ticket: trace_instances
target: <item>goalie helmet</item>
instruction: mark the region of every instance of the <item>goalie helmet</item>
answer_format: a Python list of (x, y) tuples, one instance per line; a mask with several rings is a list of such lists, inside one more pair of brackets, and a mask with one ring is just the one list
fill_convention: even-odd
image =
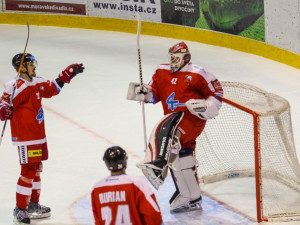
[(190, 61), (191, 57), (191, 55), (187, 46), (184, 42), (180, 42), (170, 47), (169, 52), (169, 59), (171, 71), (171, 73), (173, 73), (180, 70), (180, 69)]
[[(17, 71), (19, 70), (20, 64), (22, 59), (23, 53), (18, 53), (20, 54), (16, 54), (13, 58), (12, 61), (12, 65), (16, 70)], [(29, 53), (25, 53), (24, 56), (23, 62), (22, 65), (26, 68), (27, 63), (34, 62), (36, 67), (37, 65), (37, 61), (36, 61), (34, 56)]]
[(126, 151), (120, 147), (118, 146), (114, 146), (109, 148), (105, 151), (103, 158), (108, 169), (109, 170), (113, 172), (120, 171), (123, 169), (125, 169), (127, 166), (127, 161), (128, 157)]

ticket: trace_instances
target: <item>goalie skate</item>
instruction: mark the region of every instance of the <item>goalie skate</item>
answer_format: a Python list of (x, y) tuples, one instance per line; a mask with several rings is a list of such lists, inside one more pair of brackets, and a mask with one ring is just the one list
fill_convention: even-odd
[(177, 208), (171, 210), (171, 212), (176, 213), (184, 212), (188, 212), (198, 210), (202, 210), (202, 206), (201, 205), (202, 201), (202, 197), (200, 195), (200, 201), (199, 199), (189, 202), (189, 204), (187, 205), (181, 206)]
[(27, 210), (28, 214), (31, 219), (37, 219), (46, 218), (51, 216), (51, 211), (50, 207), (48, 207), (41, 205), (38, 203), (30, 202)]

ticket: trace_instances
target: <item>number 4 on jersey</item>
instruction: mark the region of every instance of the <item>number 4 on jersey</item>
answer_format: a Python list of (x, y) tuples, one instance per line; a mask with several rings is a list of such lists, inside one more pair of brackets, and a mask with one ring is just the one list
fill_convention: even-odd
[[(117, 214), (115, 218), (115, 224), (118, 225), (132, 225), (131, 221), (130, 220), (129, 207), (126, 203), (126, 205), (119, 205), (117, 209)], [(112, 217), (112, 211), (110, 207), (108, 206), (106, 206), (101, 208), (101, 212), (103, 220), (105, 220), (105, 225), (111, 225)]]
[(175, 100), (174, 97), (175, 99), (175, 92), (173, 92), (173, 94), (172, 92), (168, 98), (167, 97), (166, 103), (168, 104), (168, 108), (172, 110), (173, 111), (178, 107), (184, 107), (185, 105), (185, 103), (180, 103), (179, 100)]

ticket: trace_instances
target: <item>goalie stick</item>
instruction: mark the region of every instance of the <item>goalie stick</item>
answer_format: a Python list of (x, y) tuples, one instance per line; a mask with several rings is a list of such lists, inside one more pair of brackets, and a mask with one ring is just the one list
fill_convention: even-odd
[[(19, 78), (19, 77), (21, 70), (23, 62), (27, 47), (29, 39), (30, 30), (29, 29), (29, 24), (27, 21), (27, 29), (28, 33), (27, 34), (27, 38), (25, 46), (21, 60), (17, 75), (17, 76), (14, 86), (10, 101), (9, 107), (12, 107), (12, 100), (13, 100), (16, 88)], [(2, 142), (2, 140), (4, 135), (5, 127), (6, 129), (7, 120), (5, 120), (1, 135), (0, 140), (0, 147)]]
[[(139, 42), (140, 40), (141, 26), (141, 18), (139, 14), (137, 13), (138, 28), (137, 29), (137, 50), (138, 56), (139, 72), (140, 86), (140, 90), (144, 90), (142, 89), (143, 83), (142, 69), (141, 60), (140, 46)], [(142, 101), (141, 103), (142, 107), (143, 125), (144, 134), (145, 150), (143, 151), (146, 151), (147, 147), (147, 141), (146, 128), (145, 115), (145, 111), (144, 102)]]

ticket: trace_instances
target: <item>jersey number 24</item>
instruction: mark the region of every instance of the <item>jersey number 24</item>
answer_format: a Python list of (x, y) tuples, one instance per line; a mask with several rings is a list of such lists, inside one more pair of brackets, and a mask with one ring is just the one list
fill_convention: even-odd
[[(117, 212), (117, 214), (115, 218), (115, 225), (132, 225), (131, 220), (130, 222), (129, 206), (127, 205), (118, 205)], [(112, 211), (110, 207), (108, 206), (106, 206), (101, 208), (102, 219), (105, 220), (105, 225), (111, 225), (112, 217)]]

